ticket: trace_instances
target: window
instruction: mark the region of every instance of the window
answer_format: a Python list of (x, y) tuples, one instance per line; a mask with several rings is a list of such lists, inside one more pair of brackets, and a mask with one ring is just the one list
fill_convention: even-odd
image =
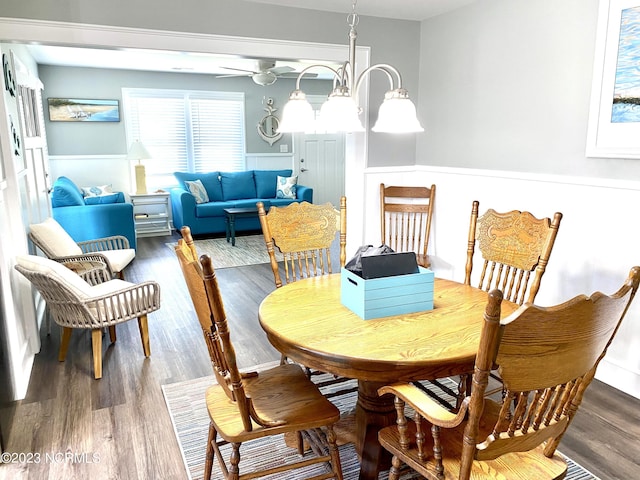
[(198, 172), (221, 171), (245, 171), (244, 93), (146, 89), (123, 89), (123, 105), (126, 134), (130, 142), (138, 138), (154, 158), (144, 162), (149, 190), (176, 184), (173, 172), (178, 171)]

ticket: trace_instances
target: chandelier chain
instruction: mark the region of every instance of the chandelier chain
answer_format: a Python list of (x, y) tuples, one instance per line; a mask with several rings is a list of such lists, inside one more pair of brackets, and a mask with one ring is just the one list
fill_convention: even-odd
[(359, 22), (359, 18), (356, 12), (356, 8), (357, 0), (352, 1), (352, 11), (347, 17), (347, 23), (351, 28), (352, 30)]

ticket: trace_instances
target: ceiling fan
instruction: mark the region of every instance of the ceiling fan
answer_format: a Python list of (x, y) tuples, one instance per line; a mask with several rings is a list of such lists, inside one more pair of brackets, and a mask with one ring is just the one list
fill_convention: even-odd
[[(279, 78), (285, 77), (288, 78), (297, 78), (298, 74), (293, 67), (287, 66), (276, 67), (276, 60), (256, 60), (257, 70), (248, 70), (222, 66), (223, 69), (236, 71), (241, 73), (215, 76), (219, 78), (240, 77), (245, 76), (251, 77), (256, 84), (264, 86), (271, 85)], [(305, 77), (314, 77), (314, 74), (306, 74)]]

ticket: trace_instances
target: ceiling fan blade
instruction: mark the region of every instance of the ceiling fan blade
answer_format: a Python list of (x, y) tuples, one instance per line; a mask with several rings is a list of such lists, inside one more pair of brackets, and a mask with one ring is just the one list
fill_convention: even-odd
[(247, 74), (252, 74), (261, 73), (251, 70), (241, 69), (223, 66), (219, 67), (227, 70), (231, 70), (240, 72), (244, 72)]
[(218, 75), (214, 78), (223, 78), (242, 77), (250, 77), (254, 74), (251, 73), (247, 73), (249, 74), (234, 74), (222, 75)]
[(270, 72), (276, 75), (279, 75), (293, 71), (295, 69), (289, 66), (280, 66), (282, 67), (277, 67), (269, 69)]

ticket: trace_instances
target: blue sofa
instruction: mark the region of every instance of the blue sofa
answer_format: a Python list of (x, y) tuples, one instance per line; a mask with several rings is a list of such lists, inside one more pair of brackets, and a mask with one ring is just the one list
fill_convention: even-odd
[(129, 241), (130, 248), (136, 249), (136, 240), (133, 210), (133, 204), (125, 202), (125, 197), (122, 192), (85, 198), (81, 189), (69, 178), (61, 176), (54, 182), (51, 196), (52, 206), (52, 216), (67, 232), (77, 242), (119, 235), (125, 236)]
[[(268, 209), (271, 205), (284, 206), (294, 202), (306, 201), (312, 204), (313, 196), (312, 188), (300, 185), (296, 185), (296, 198), (276, 198), (277, 177), (291, 177), (293, 170), (250, 170), (241, 172), (219, 172), (197, 173), (175, 172), (174, 174), (180, 186), (170, 190), (174, 228), (179, 231), (185, 225), (190, 227), (192, 235), (225, 233), (226, 228), (224, 208), (242, 208), (255, 207), (258, 201), (262, 201)], [(209, 202), (197, 203), (185, 182), (200, 180), (205, 188)], [(236, 231), (260, 230), (260, 223), (257, 215), (253, 217), (238, 217), (235, 222)]]

